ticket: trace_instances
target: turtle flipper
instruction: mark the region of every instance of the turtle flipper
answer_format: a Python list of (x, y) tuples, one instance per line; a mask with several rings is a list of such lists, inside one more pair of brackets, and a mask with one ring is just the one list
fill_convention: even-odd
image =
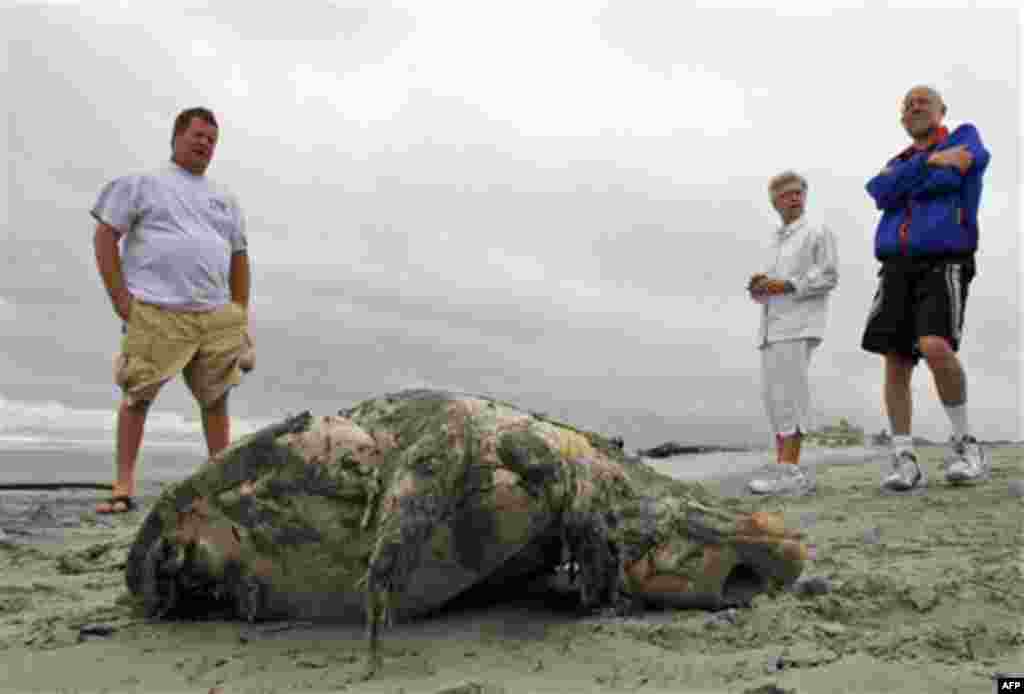
[(147, 618), (159, 619), (172, 612), (177, 605), (178, 599), (177, 573), (181, 568), (182, 562), (177, 548), (163, 538), (158, 538), (149, 548), (142, 563), (139, 586), (143, 601), (144, 612)]
[(754, 595), (791, 584), (802, 572), (805, 560), (813, 556), (813, 549), (804, 543), (801, 532), (786, 527), (781, 516), (765, 512), (745, 513), (709, 506), (691, 499), (667, 495), (656, 499), (642, 498), (622, 507), (620, 539), (626, 550), (625, 573), (629, 592), (645, 602), (675, 608), (722, 609), (728, 607), (749, 606)]
[(381, 610), (379, 606), (381, 595), (375, 590), (366, 590), (367, 637), (368, 647), (367, 660), (362, 678), (366, 680), (373, 678), (381, 667), (382, 661), (379, 650), (379, 628), (381, 617)]
[(621, 553), (609, 530), (609, 524), (604, 513), (595, 510), (569, 511), (564, 519), (564, 538), (571, 560), (570, 565), (573, 579), (579, 582), (581, 611), (590, 611), (605, 606), (621, 607), (623, 593), (621, 582)]
[(395, 615), (395, 602), (408, 588), (411, 575), (420, 564), (423, 550), (432, 534), (445, 515), (448, 505), (439, 496), (431, 491), (429, 480), (418, 479), (419, 475), (416, 471), (408, 470), (401, 474), (393, 488), (394, 492), (384, 501), (385, 508), (377, 540), (362, 585), (366, 594), (366, 613), (369, 662), (366, 675), (371, 678), (380, 665), (379, 634), (381, 626), (389, 626)]

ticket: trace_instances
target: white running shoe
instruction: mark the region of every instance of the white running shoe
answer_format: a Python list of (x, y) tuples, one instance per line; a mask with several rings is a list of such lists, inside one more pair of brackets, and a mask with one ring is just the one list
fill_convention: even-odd
[(883, 480), (882, 485), (883, 489), (902, 492), (911, 490), (919, 486), (924, 486), (926, 481), (924, 471), (918, 463), (916, 457), (913, 452), (905, 450), (898, 453), (894, 453), (891, 458), (892, 470)]
[(945, 472), (946, 480), (951, 483), (972, 482), (981, 479), (987, 475), (989, 463), (982, 447), (974, 437), (966, 436), (961, 439), (951, 438), (952, 455), (947, 461)]
[(749, 482), (748, 488), (753, 494), (770, 495), (803, 495), (813, 492), (816, 486), (813, 479), (804, 472), (798, 465), (788, 464), (780, 464), (782, 469), (778, 477), (767, 479), (754, 479)]

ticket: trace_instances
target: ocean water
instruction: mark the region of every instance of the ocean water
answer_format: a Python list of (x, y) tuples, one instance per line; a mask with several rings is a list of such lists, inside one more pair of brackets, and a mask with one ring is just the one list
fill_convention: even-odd
[[(100, 441), (96, 440), (15, 442), (0, 439), (0, 483), (50, 483), (83, 482), (110, 483), (115, 477), (113, 441)], [(191, 475), (206, 459), (205, 445), (194, 443), (144, 442), (137, 466), (137, 477), (140, 484), (177, 481)]]
[[(58, 440), (24, 437), (0, 436), (0, 484), (111, 483), (115, 475), (113, 441), (95, 438)], [(92, 518), (94, 505), (110, 493), (102, 490), (61, 488), (56, 490), (0, 490), (0, 536), (26, 542), (61, 541), (64, 528), (78, 526), (84, 516)], [(721, 452), (647, 460), (656, 470), (680, 480), (706, 483), (712, 491), (728, 496), (745, 494), (745, 485), (751, 474), (761, 468), (773, 470), (774, 453), (766, 450), (730, 453)], [(137, 497), (145, 509), (148, 503), (159, 495), (166, 484), (179, 481), (191, 475), (206, 461), (205, 446), (199, 442), (144, 441), (137, 467)], [(880, 453), (867, 449), (819, 450), (808, 449), (802, 458), (813, 476), (820, 464), (864, 464)]]
[[(0, 435), (0, 483), (111, 482), (114, 476), (114, 446), (112, 432), (109, 437), (65, 438), (30, 436)], [(676, 456), (664, 459), (645, 458), (646, 462), (660, 472), (684, 481), (694, 481), (727, 477), (747, 473), (774, 462), (774, 452), (765, 449), (739, 452), (719, 452)], [(205, 443), (195, 439), (165, 440), (155, 436), (151, 439), (144, 439), (137, 467), (137, 477), (140, 483), (163, 483), (177, 481), (191, 475), (206, 459)], [(880, 455), (879, 450), (862, 447), (835, 449), (807, 447), (801, 456), (803, 464), (812, 468), (822, 464), (862, 464)]]
[[(116, 408), (92, 409), (74, 408), (60, 402), (26, 402), (9, 400), (0, 395), (0, 483), (111, 482), (114, 477), (114, 442), (116, 426)], [(149, 413), (137, 473), (139, 483), (176, 481), (190, 475), (206, 458), (201, 422), (176, 412), (154, 409)], [(251, 433), (277, 420), (251, 420), (232, 416), (232, 433), (235, 438)]]

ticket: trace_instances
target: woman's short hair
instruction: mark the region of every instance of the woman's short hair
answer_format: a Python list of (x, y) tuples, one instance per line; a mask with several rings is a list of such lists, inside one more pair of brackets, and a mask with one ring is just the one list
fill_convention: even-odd
[(787, 170), (772, 177), (769, 182), (768, 187), (769, 192), (772, 196), (779, 188), (792, 183), (799, 183), (805, 193), (808, 189), (808, 185), (806, 179), (801, 175), (791, 170)]

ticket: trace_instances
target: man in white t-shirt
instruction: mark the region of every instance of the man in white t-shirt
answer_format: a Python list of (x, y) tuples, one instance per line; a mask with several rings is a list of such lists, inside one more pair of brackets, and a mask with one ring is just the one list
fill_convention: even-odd
[(121, 351), (115, 363), (115, 380), (125, 394), (118, 411), (116, 443), (117, 475), (111, 499), (96, 507), (98, 513), (119, 513), (134, 510), (135, 468), (149, 406), (162, 385), (181, 372), (199, 405), (208, 451), (211, 457), (226, 447), (231, 439), (226, 395), (253, 366), (252, 346), (248, 334), (250, 275), (244, 217), (235, 196), (204, 176), (217, 144), (218, 126), (213, 113), (201, 107), (180, 112), (173, 125), (171, 161), (156, 171), (117, 178), (104, 188), (91, 212), (97, 223), (94, 240), (98, 270), (117, 315), (123, 322)]
[(838, 284), (838, 257), (835, 237), (825, 226), (809, 222), (805, 217), (807, 181), (797, 173), (786, 171), (772, 178), (769, 184), (771, 200), (783, 223), (774, 233), (765, 272), (753, 275), (748, 286), (751, 298), (763, 305), (758, 346), (761, 352), (763, 400), (776, 438), (777, 462), (782, 464), (778, 478), (752, 480), (748, 488), (758, 494), (806, 493), (813, 489), (813, 481), (799, 466), (802, 436), (812, 429), (808, 373), (812, 351), (824, 340), (829, 294)]

